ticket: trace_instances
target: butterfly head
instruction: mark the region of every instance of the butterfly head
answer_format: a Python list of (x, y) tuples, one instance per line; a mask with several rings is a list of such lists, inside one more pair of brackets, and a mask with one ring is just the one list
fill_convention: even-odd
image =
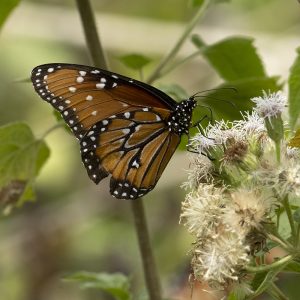
[(180, 135), (184, 134), (188, 134), (189, 129), (191, 125), (191, 121), (193, 110), (196, 106), (196, 100), (192, 97), (178, 103), (175, 110), (170, 116), (168, 122), (169, 130), (174, 132)]

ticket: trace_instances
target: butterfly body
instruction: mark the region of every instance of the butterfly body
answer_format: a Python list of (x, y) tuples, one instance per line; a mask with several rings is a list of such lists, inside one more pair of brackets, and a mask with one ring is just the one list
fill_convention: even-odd
[(69, 64), (49, 64), (36, 67), (32, 72), (32, 81), (35, 89), (39, 95), (61, 113), (64, 119), (80, 142), (82, 160), (90, 178), (97, 184), (104, 178), (111, 174), (110, 187), (110, 192), (114, 197), (122, 199), (135, 199), (141, 197), (153, 189), (178, 145), (182, 134), (187, 134), (191, 125), (192, 111), (197, 104), (193, 97), (178, 103), (161, 91), (147, 84), (104, 70), (92, 67)]

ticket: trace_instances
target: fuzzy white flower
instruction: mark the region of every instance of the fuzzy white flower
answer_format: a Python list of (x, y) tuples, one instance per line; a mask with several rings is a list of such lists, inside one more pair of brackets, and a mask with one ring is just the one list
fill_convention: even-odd
[(213, 236), (215, 234), (216, 228), (219, 225), (226, 201), (224, 194), (224, 189), (214, 187), (212, 184), (200, 184), (197, 190), (187, 194), (186, 198), (182, 205), (182, 211), (181, 218), (180, 222), (184, 224), (187, 227), (188, 231), (196, 236), (211, 235)]
[(207, 154), (211, 148), (217, 145), (215, 139), (202, 134), (203, 133), (199, 133), (190, 139), (190, 141), (189, 145), (192, 149), (200, 154)]
[(278, 190), (279, 194), (283, 195), (288, 193), (292, 193), (296, 195), (298, 198), (300, 195), (300, 166), (299, 162), (293, 159), (287, 164), (289, 165), (284, 166), (278, 176), (279, 181), (278, 182), (278, 186), (276, 186), (277, 191)]
[(247, 234), (254, 228), (257, 229), (261, 229), (264, 221), (266, 221), (266, 216), (270, 211), (274, 204), (274, 199), (269, 193), (257, 190), (256, 191), (254, 187), (250, 189), (246, 188), (240, 188), (230, 193), (232, 201), (230, 203), (226, 208), (224, 213), (223, 220), (224, 223), (234, 230), (240, 230)]
[(254, 109), (258, 114), (260, 117), (271, 119), (269, 118), (273, 117), (280, 115), (284, 110), (286, 105), (287, 100), (285, 95), (280, 91), (273, 93), (271, 93), (267, 94), (264, 90), (263, 93), (263, 97), (255, 97), (251, 99), (256, 105)]
[(213, 177), (212, 175), (213, 169), (213, 165), (211, 161), (206, 157), (202, 155), (196, 155), (194, 154), (190, 155), (190, 161), (191, 161), (189, 170), (187, 170), (188, 176), (188, 180), (182, 184), (181, 188), (188, 189), (197, 188), (201, 182), (211, 182)]
[(246, 112), (242, 113), (243, 120), (236, 121), (232, 122), (234, 123), (234, 128), (239, 129), (245, 133), (247, 135), (256, 135), (266, 131), (266, 129), (264, 123), (264, 119), (259, 116), (257, 112), (254, 111), (250, 113)]
[(234, 232), (224, 231), (217, 236), (218, 237), (212, 239), (208, 237), (204, 239), (200, 240), (196, 244), (194, 251), (194, 256), (192, 262), (192, 266), (196, 279), (203, 279), (209, 283), (217, 283), (221, 284), (226, 282), (228, 280), (238, 280), (239, 270), (245, 266), (249, 261), (249, 246), (244, 244), (244, 236), (241, 236)]

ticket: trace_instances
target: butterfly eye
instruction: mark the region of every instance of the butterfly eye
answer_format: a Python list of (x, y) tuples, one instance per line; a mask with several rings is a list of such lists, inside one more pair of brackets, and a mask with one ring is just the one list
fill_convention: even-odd
[(163, 92), (147, 84), (104, 70), (87, 66), (67, 64), (49, 64), (36, 67), (32, 72), (31, 78), (35, 89), (39, 96), (53, 106), (62, 116), (80, 142), (82, 160), (91, 180), (97, 184), (104, 178), (111, 175), (110, 186), (110, 193), (117, 198), (126, 199), (135, 199), (144, 195), (154, 188), (180, 141), (180, 136), (187, 131), (190, 125), (191, 114), (195, 104), (193, 99), (186, 100), (179, 104)]

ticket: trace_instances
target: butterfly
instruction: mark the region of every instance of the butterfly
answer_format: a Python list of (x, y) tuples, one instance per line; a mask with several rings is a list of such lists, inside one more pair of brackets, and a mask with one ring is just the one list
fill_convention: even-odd
[(188, 134), (190, 129), (193, 110), (197, 104), (195, 98), (191, 97), (178, 103), (162, 91), (142, 82), (114, 73), (94, 67), (72, 64), (55, 63), (37, 66), (32, 70), (31, 79), (35, 90), (41, 98), (49, 103), (60, 113), (80, 143), (82, 161), (91, 180), (97, 184), (104, 178), (110, 175), (110, 194), (119, 199), (136, 199), (145, 195), (154, 188), (179, 144), (183, 134)]

